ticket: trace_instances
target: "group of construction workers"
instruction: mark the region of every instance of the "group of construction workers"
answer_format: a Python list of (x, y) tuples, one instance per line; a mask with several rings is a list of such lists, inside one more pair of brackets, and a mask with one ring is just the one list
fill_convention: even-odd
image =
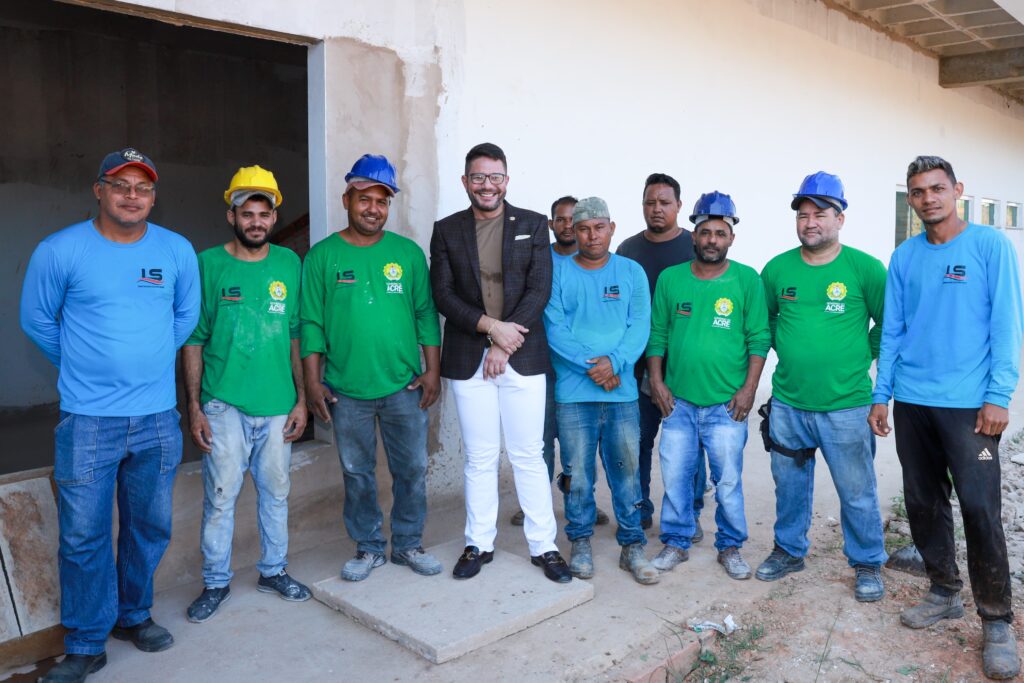
[[(972, 591), (984, 628), (983, 670), (991, 678), (1010, 678), (1019, 671), (1001, 507), (998, 445), (1018, 377), (1023, 317), (1015, 249), (1001, 232), (964, 221), (956, 211), (963, 187), (943, 158), (918, 156), (907, 169), (907, 199), (925, 230), (896, 248), (889, 264), (839, 242), (848, 204), (840, 177), (821, 171), (807, 176), (791, 198), (799, 245), (772, 258), (760, 272), (728, 258), (740, 218), (733, 198), (716, 190), (699, 195), (684, 230), (680, 184), (668, 174), (652, 173), (643, 186), (644, 230), (610, 251), (616, 225), (601, 197), (559, 197), (548, 217), (507, 203), (508, 161), (500, 147), (484, 142), (468, 150), (461, 180), (471, 206), (434, 223), (429, 259), (415, 242), (385, 228), (392, 200), (400, 190), (394, 166), (383, 156), (366, 154), (345, 175), (346, 226), (314, 245), (304, 259), (269, 241), (284, 197), (272, 173), (258, 166), (239, 168), (224, 194), (231, 239), (196, 256), (187, 239), (149, 222), (159, 177), (152, 159), (130, 147), (106, 155), (93, 186), (97, 216), (54, 233), (39, 244), (27, 268), (20, 306), (21, 326), (59, 370), (60, 415), (54, 468), (60, 524), (59, 568), (66, 657), (39, 680), (80, 682), (106, 664), (105, 643), (110, 634), (150, 653), (171, 647), (174, 637), (151, 619), (154, 573), (171, 537), (171, 490), (183, 447), (175, 394), (175, 356), (181, 347), (189, 431), (203, 455), (203, 591), (186, 610), (189, 622), (206, 622), (229, 600), (235, 505), (247, 470), (256, 488), (261, 549), (257, 589), (291, 601), (309, 600), (311, 590), (286, 572), (291, 445), (305, 430), (310, 412), (333, 429), (344, 480), (344, 525), (357, 550), (341, 569), (342, 579), (360, 582), (389, 560), (426, 576), (442, 573), (442, 563), (421, 545), (427, 510), (428, 408), (440, 398), (443, 378), (458, 413), (464, 459), (465, 549), (452, 568), (454, 579), (471, 579), (495, 558), (501, 446), (509, 459), (531, 562), (559, 584), (595, 575), (591, 536), (610, 517), (594, 503), (598, 455), (610, 492), (621, 566), (640, 584), (651, 584), (689, 558), (690, 547), (705, 537), (700, 518), (706, 490), (714, 489), (717, 560), (730, 578), (772, 581), (803, 569), (809, 548), (815, 461), (821, 452), (839, 496), (844, 544), (858, 602), (876, 602), (886, 594), (880, 567), (887, 560), (874, 468), (875, 436), (887, 436), (890, 399), (910, 527), (931, 584), (922, 601), (901, 611), (901, 622), (914, 629), (964, 615), (949, 499), (955, 487), (963, 514)], [(754, 571), (740, 553), (748, 534), (741, 478), (749, 415), (758, 410), (777, 494), (773, 549)], [(659, 518), (661, 550), (648, 560), (645, 530), (653, 527), (652, 452), (660, 428), (658, 452), (664, 491)], [(378, 428), (392, 481), (391, 535), (385, 535), (376, 478)], [(563, 500), (570, 560), (559, 553), (551, 485), (555, 480)], [(778, 355), (769, 402), (757, 409), (755, 397), (769, 349)], [(115, 556), (111, 518), (114, 499), (120, 516)]]

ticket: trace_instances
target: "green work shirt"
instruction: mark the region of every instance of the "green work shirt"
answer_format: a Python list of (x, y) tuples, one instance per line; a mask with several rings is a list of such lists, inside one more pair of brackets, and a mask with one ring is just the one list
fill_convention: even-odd
[(675, 396), (700, 406), (709, 406), (728, 402), (745, 381), (751, 355), (766, 356), (770, 346), (770, 335), (761, 280), (756, 271), (748, 266), (730, 260), (728, 269), (716, 278), (705, 281), (694, 276), (689, 262), (666, 268), (658, 278), (652, 308), (652, 328), (646, 356), (664, 356), (665, 383)]
[(291, 340), (299, 338), (300, 322), (299, 313), (301, 264), (298, 256), (287, 248), (272, 245), (265, 259), (253, 262), (236, 259), (221, 245), (201, 252), (198, 257), (202, 289), (202, 303), (199, 323), (185, 344), (203, 346), (204, 368), (201, 388), (203, 404), (216, 397), (250, 416), (268, 416), (289, 414), (296, 402), (296, 392), (291, 367)]
[(337, 233), (314, 245), (306, 257), (303, 269), (302, 357), (318, 352), (326, 357), (325, 382), (336, 391), (352, 398), (366, 400), (388, 396), (405, 387), (422, 371), (418, 345), (440, 346), (440, 331), (437, 312), (433, 302), (426, 259), (422, 250), (413, 240), (386, 231), (378, 243), (368, 246), (353, 246)]
[[(785, 403), (802, 410), (823, 412), (870, 405), (872, 387), (869, 372), (872, 359), (878, 357), (887, 270), (877, 258), (848, 246), (843, 246), (837, 257), (828, 264), (811, 266), (804, 261), (798, 248), (783, 253), (771, 260), (762, 271), (774, 347), (779, 359), (772, 381), (773, 395)], [(869, 333), (869, 319), (875, 322)]]

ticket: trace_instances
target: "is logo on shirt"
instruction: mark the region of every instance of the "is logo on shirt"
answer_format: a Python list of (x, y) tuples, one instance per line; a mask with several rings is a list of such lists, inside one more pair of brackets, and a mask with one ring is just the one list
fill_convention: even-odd
[(229, 286), (221, 289), (221, 301), (234, 303), (242, 301), (243, 297), (241, 289), (239, 286)]
[(724, 329), (731, 329), (731, 319), (729, 318), (734, 310), (734, 305), (730, 298), (724, 297), (717, 299), (714, 305), (714, 311), (717, 315), (712, 321), (712, 327)]
[(779, 299), (785, 301), (790, 301), (794, 302), (798, 300), (796, 287), (790, 286), (792, 287), (784, 287), (780, 289), (779, 295)]
[(390, 294), (399, 294), (403, 293), (403, 286), (400, 281), (403, 275), (403, 270), (400, 264), (393, 262), (385, 264), (383, 271), (385, 277), (388, 281), (386, 285), (386, 292)]
[(603, 288), (602, 301), (620, 301), (620, 289), (618, 285), (611, 285)]
[(340, 271), (336, 272), (336, 284), (342, 284), (346, 285), (351, 284), (356, 284), (357, 280), (354, 271), (350, 269), (348, 270)]
[(963, 283), (967, 282), (967, 271), (965, 265), (947, 265), (943, 280), (943, 284), (959, 283)]
[(675, 307), (676, 314), (681, 316), (688, 317), (692, 316), (692, 302), (678, 302)]
[(142, 268), (140, 276), (137, 281), (137, 287), (162, 287), (165, 285), (162, 274), (162, 268)]
[(844, 283), (836, 281), (829, 284), (826, 290), (826, 294), (829, 300), (825, 305), (824, 311), (828, 313), (845, 313), (845, 303), (842, 302), (848, 294), (848, 290)]

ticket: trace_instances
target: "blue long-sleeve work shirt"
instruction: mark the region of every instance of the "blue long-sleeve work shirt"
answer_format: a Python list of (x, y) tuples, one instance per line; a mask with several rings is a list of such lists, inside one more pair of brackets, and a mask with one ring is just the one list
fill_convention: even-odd
[(140, 240), (125, 244), (106, 240), (89, 220), (56, 232), (38, 245), (27, 267), (21, 299), (20, 319), (22, 328), (59, 370), (58, 387), (61, 411), (92, 416), (139, 416), (165, 411), (176, 405), (174, 372), (176, 350), (187, 340), (197, 322), (200, 309), (200, 289), (197, 259), (191, 244), (182, 236), (151, 223)]
[[(544, 317), (556, 378), (555, 399), (559, 403), (601, 402), (626, 402), (636, 400), (638, 395), (633, 366), (646, 347), (650, 331), (651, 311), (647, 278), (641, 266), (632, 260), (612, 254), (605, 266), (596, 270), (587, 270), (578, 265), (573, 258), (567, 258), (555, 267), (552, 280), (552, 292)], [(621, 385), (609, 392), (594, 383), (586, 373), (593, 365), (585, 361), (607, 355), (614, 371), (620, 377)]]
[(984, 403), (1007, 407), (1018, 380), (1022, 333), (1022, 297), (1016, 252), (1007, 238), (993, 228), (968, 223), (964, 231), (946, 244), (930, 244), (923, 233), (901, 244), (893, 254), (887, 276), (883, 330), (873, 403), (886, 403), (892, 396), (898, 401), (935, 407), (978, 408)]

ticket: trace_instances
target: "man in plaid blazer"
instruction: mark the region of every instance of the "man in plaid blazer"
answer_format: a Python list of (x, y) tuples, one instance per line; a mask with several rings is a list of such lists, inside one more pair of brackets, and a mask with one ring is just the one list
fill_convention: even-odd
[(546, 383), (545, 372), (551, 367), (542, 316), (550, 294), (551, 262), (546, 219), (540, 214), (511, 206), (504, 199), (508, 182), (506, 155), (497, 145), (482, 143), (468, 151), (462, 180), (472, 207), (435, 222), (431, 243), (431, 283), (436, 306), (445, 319), (440, 375), (449, 379), (458, 412), (465, 454), (466, 547), (453, 571), (454, 578), (467, 579), (479, 573), (482, 565), (492, 561), (498, 509), (498, 464), (502, 430), (514, 476), (532, 561), (553, 581), (568, 582), (572, 577), (555, 544), (556, 528), (547, 469), (542, 455)]

